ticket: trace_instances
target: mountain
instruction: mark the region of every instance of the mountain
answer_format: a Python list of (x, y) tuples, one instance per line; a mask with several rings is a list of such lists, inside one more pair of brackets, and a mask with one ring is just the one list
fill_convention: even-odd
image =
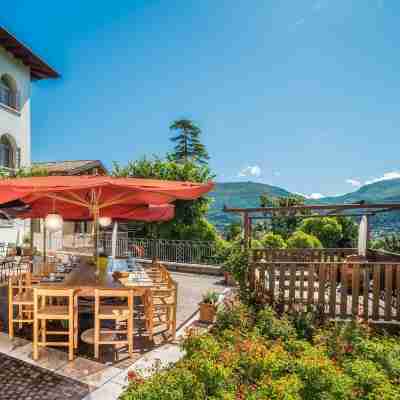
[[(228, 224), (239, 219), (239, 215), (222, 212), (224, 205), (232, 207), (255, 207), (259, 206), (259, 199), (261, 194), (266, 193), (272, 196), (281, 197), (286, 197), (292, 194), (288, 191), (279, 187), (266, 184), (251, 182), (233, 182), (229, 183), (217, 183), (214, 190), (208, 196), (213, 199), (208, 216), (209, 220), (213, 223), (221, 230)], [(400, 202), (400, 179), (393, 179), (391, 180), (385, 180), (362, 186), (356, 191), (339, 196), (324, 197), (318, 200), (307, 200), (306, 203), (321, 204), (334, 204), (355, 203), (363, 200), (370, 203), (375, 202)], [(378, 235), (395, 231), (400, 232), (400, 212), (392, 212), (390, 213), (379, 214), (372, 218), (371, 222), (374, 233)]]
[(357, 190), (353, 192), (340, 196), (327, 197), (320, 199), (320, 203), (352, 203), (364, 200), (367, 202), (395, 202), (400, 201), (400, 177), (399, 179), (385, 180), (362, 186)]
[(291, 193), (286, 190), (279, 187), (261, 183), (252, 182), (238, 182), (216, 183), (215, 188), (208, 196), (213, 200), (208, 215), (208, 219), (220, 229), (231, 222), (239, 220), (239, 216), (232, 214), (223, 212), (224, 205), (232, 207), (258, 207), (260, 196), (265, 193), (266, 193), (274, 197), (288, 197)]

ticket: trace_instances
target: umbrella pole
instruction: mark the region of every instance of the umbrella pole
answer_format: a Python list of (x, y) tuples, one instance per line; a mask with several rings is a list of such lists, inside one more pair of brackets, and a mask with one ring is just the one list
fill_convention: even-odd
[(116, 221), (114, 221), (114, 223), (112, 235), (112, 258), (115, 259), (117, 254), (116, 253), (117, 242), (118, 230), (118, 222)]
[(46, 263), (47, 253), (47, 245), (46, 241), (47, 235), (47, 230), (44, 218), (42, 221), (43, 221), (43, 259), (44, 263)]
[(34, 242), (34, 234), (33, 230), (34, 226), (34, 221), (31, 217), (30, 222), (30, 246), (33, 252)]
[(97, 266), (98, 260), (98, 229), (99, 231), (98, 217), (97, 213), (95, 213), (93, 221), (94, 237), (94, 261), (96, 266)]

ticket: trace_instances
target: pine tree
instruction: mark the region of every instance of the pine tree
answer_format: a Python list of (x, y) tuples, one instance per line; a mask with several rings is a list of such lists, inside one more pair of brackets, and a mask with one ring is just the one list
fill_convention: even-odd
[(195, 125), (192, 121), (184, 119), (173, 121), (170, 127), (170, 130), (179, 132), (170, 140), (175, 144), (174, 151), (170, 156), (171, 159), (181, 162), (189, 162), (187, 161), (197, 162), (201, 164), (206, 164), (209, 159), (208, 153), (204, 145), (200, 141), (200, 137), (201, 131), (199, 127)]

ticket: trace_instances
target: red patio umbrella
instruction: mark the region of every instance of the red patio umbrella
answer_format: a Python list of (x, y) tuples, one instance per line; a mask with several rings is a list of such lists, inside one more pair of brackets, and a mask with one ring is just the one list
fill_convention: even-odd
[[(104, 216), (116, 219), (128, 219), (150, 221), (171, 219), (174, 214), (173, 206), (168, 204), (176, 200), (194, 200), (210, 191), (215, 186), (211, 182), (203, 184), (189, 182), (167, 181), (149, 179), (127, 178), (117, 178), (105, 176), (50, 176), (46, 177), (12, 178), (0, 180), (0, 204), (2, 208), (19, 201), (29, 207), (24, 210), (14, 211), (13, 216), (24, 218), (36, 218), (45, 217), (50, 213), (57, 213), (67, 220), (82, 220), (93, 219), (97, 231), (98, 218)], [(94, 254), (97, 255), (97, 243)]]

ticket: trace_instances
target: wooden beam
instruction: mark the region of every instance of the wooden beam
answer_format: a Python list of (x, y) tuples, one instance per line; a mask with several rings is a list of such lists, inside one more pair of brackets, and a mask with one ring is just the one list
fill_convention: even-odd
[[(294, 216), (297, 218), (302, 219), (313, 218), (334, 217), (360, 217), (366, 215), (370, 216), (374, 216), (376, 212), (370, 212), (372, 213), (367, 213), (337, 214), (320, 214), (302, 215)], [(251, 219), (256, 220), (258, 220), (271, 219), (275, 217), (275, 215), (267, 215), (263, 216), (252, 216)], [(284, 216), (276, 216), (279, 217), (286, 217)]]
[(361, 204), (355, 203), (357, 204), (341, 204), (327, 205), (323, 204), (319, 205), (299, 205), (295, 206), (254, 208), (230, 208), (225, 206), (223, 210), (224, 212), (237, 213), (266, 213), (287, 212), (313, 210), (317, 211), (320, 210), (334, 210), (338, 211), (345, 210), (351, 210), (358, 209), (362, 210), (379, 209), (385, 209), (387, 211), (393, 211), (400, 210), (400, 203), (393, 203)]

